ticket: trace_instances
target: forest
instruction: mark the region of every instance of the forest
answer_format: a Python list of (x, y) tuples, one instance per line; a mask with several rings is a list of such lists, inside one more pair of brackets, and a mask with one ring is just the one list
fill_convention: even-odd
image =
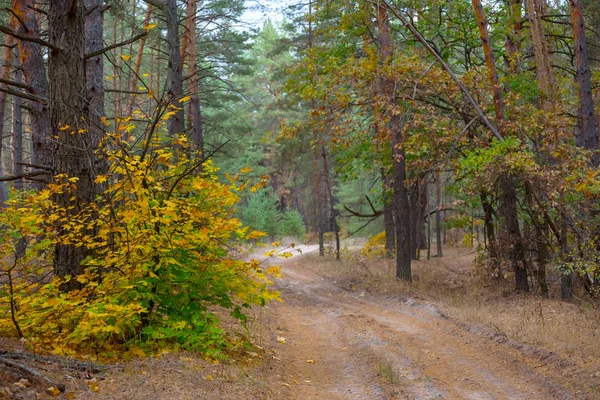
[[(499, 331), (481, 339), (507, 347), (540, 346), (535, 362), (557, 373), (569, 363), (568, 383), (550, 384), (550, 371), (540, 381), (539, 398), (593, 398), (600, 393), (600, 350), (590, 350), (600, 331), (600, 152), (598, 110), (600, 102), (600, 3), (592, 0), (315, 0), (294, 1), (194, 0), (0, 0), (0, 398), (30, 398), (31, 393), (66, 398), (138, 398), (121, 395), (102, 397), (97, 378), (119, 363), (183, 353), (200, 371), (249, 359), (250, 372), (279, 363), (275, 350), (288, 345), (304, 362), (297, 377), (275, 390), (266, 371), (252, 395), (226, 372), (219, 376), (234, 395), (202, 389), (211, 398), (453, 398), (472, 398), (467, 393), (489, 394), (490, 398), (527, 398), (507, 367), (502, 393), (444, 381), (436, 390), (414, 383), (433, 378), (400, 378), (398, 362), (370, 347), (378, 389), (367, 379), (357, 392), (320, 397), (318, 386), (320, 362), (286, 337), (320, 317), (311, 307), (333, 308), (382, 321), (382, 295), (421, 301), (441, 310), (434, 321), (456, 318), (446, 307), (464, 310), (478, 306), (477, 316), (443, 329), (424, 327), (417, 336), (442, 343), (469, 324)], [(428, 363), (411, 353), (422, 346), (412, 336), (396, 345), (386, 336), (387, 348), (407, 347), (404, 356)], [(348, 347), (362, 348), (344, 324), (321, 328), (323, 332), (344, 332)], [(81, 374), (67, 385), (60, 367)], [(365, 307), (360, 311), (342, 300), (347, 294)], [(519, 321), (505, 327), (499, 315), (511, 314)], [(203, 384), (211, 385), (214, 373), (203, 372)], [(155, 394), (153, 398), (190, 398)], [(580, 341), (574, 332), (589, 332)], [(54, 371), (39, 367), (54, 363)]]

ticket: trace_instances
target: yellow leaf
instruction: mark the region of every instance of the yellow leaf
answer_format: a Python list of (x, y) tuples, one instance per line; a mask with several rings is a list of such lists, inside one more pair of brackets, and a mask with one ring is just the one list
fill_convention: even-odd
[(243, 168), (239, 171), (242, 173), (247, 173), (251, 172), (251, 168), (246, 166), (246, 167)]
[(108, 175), (98, 175), (95, 179), (95, 183), (100, 184), (107, 181), (108, 177)]
[(156, 27), (158, 25), (156, 24), (148, 24), (143, 27), (144, 30), (148, 31)]
[(53, 386), (46, 389), (49, 394), (56, 397), (57, 396), (58, 396), (62, 393), (57, 387)]
[(191, 96), (186, 96), (182, 98), (179, 101), (179, 103), (183, 103), (189, 101), (191, 98)]
[(70, 128), (70, 126), (68, 125), (59, 125), (59, 128), (57, 128), (61, 131), (64, 131)]
[(124, 61), (128, 61), (132, 58), (131, 57), (130, 55), (126, 55), (122, 54), (121, 56), (120, 54), (120, 58)]
[(316, 363), (316, 360), (312, 359), (310, 359), (306, 361), (307, 363), (314, 364)]
[(211, 375), (207, 375), (205, 379), (211, 381), (213, 380), (213, 376)]
[(259, 231), (255, 231), (257, 230), (250, 232), (247, 237), (247, 239), (256, 239), (267, 235), (266, 233)]

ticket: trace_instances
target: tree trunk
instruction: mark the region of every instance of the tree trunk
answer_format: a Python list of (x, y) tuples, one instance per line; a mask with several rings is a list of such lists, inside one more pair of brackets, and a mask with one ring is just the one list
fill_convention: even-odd
[[(502, 216), (504, 223), (508, 248), (508, 254), (511, 265), (515, 275), (516, 290), (528, 291), (529, 287), (527, 279), (527, 272), (525, 267), (524, 250), (519, 224), (517, 205), (517, 193), (515, 185), (516, 183), (514, 178), (508, 175), (504, 175), (499, 178), (502, 195)], [(492, 88), (496, 118), (499, 126), (499, 130), (504, 137), (505, 131), (504, 126), (506, 118), (505, 117), (504, 104), (502, 92), (498, 79), (494, 57), (489, 38), (489, 33), (487, 27), (487, 22), (482, 8), (481, 0), (472, 0), (474, 10), (481, 37), (482, 45), (484, 52), (489, 81)]]
[(499, 83), (496, 69), (495, 60), (490, 41), (487, 26), (487, 20), (486, 20), (482, 5), (481, 0), (472, 0), (473, 7), (475, 12), (476, 20), (478, 25), (488, 73), (488, 78), (491, 85), (497, 122), (501, 131), (505, 120), (504, 102), (503, 101), (502, 89)]
[(383, 193), (384, 215), (384, 225), (386, 237), (385, 250), (385, 258), (391, 258), (395, 251), (395, 232), (394, 223), (393, 204), (391, 200), (391, 195), (392, 183), (388, 173), (387, 175), (385, 171), (382, 167), (381, 172), (383, 187), (382, 189)]
[(580, 130), (577, 140), (577, 144), (586, 149), (594, 151), (592, 158), (592, 164), (598, 167), (600, 158), (595, 152), (598, 148), (597, 123), (594, 112), (594, 106), (591, 79), (591, 74), (588, 57), (584, 22), (580, 0), (569, 0), (573, 30), (574, 48), (576, 59), (576, 65), (578, 90), (580, 103)]
[[(50, 141), (52, 134), (52, 126), (50, 122), (50, 111), (47, 104), (31, 101), (29, 105), (32, 127), (32, 164), (50, 167), (54, 167), (53, 152), (53, 147)], [(18, 44), (21, 66), (23, 71), (26, 84), (32, 88), (31, 93), (42, 98), (49, 99), (49, 84), (47, 78), (43, 52), (39, 44), (27, 41), (19, 40)], [(12, 4), (14, 12), (21, 16), (22, 23), (18, 24), (17, 34), (39, 39), (39, 29), (36, 16), (34, 0), (13, 0)]]
[(329, 209), (330, 207), (329, 219), (330, 223), (329, 230), (333, 231), (335, 235), (336, 247), (335, 253), (336, 257), (336, 261), (340, 259), (340, 245), (339, 230), (339, 226), (337, 222), (337, 218), (336, 201), (333, 195), (332, 184), (329, 175), (329, 168), (327, 158), (326, 146), (322, 146), (323, 169), (324, 173), (324, 180), (329, 200)]
[(188, 0), (186, 15), (186, 22), (187, 28), (185, 37), (187, 37), (186, 43), (189, 50), (188, 55), (189, 90), (191, 98), (190, 102), (191, 124), (191, 139), (192, 149), (198, 152), (198, 157), (202, 159), (204, 150), (203, 124), (202, 113), (199, 97), (199, 81), (197, 65), (196, 20), (197, 0)]
[[(22, 141), (23, 133), (23, 124), (22, 99), (16, 96), (13, 96), (12, 101), (12, 120), (11, 143), (12, 174), (17, 176), (23, 174), (23, 139)], [(22, 82), (22, 74), (19, 68), (15, 68), (14, 80), (18, 82)], [(23, 189), (23, 179), (17, 179), (14, 183), (14, 189), (19, 190)]]
[(541, 95), (541, 102), (543, 107), (547, 109), (547, 105), (554, 101), (555, 97), (555, 87), (554, 76), (551, 65), (547, 40), (545, 35), (542, 17), (545, 15), (545, 0), (526, 0), (527, 10), (531, 28), (531, 34), (534, 47), (537, 77)]
[(507, 30), (508, 32), (505, 43), (505, 47), (507, 52), (507, 62), (508, 68), (506, 69), (512, 73), (516, 74), (521, 72), (520, 47), (521, 38), (520, 37), (520, 32), (522, 28), (522, 6), (523, 0), (507, 0), (507, 3), (509, 15), (507, 19)]
[(441, 175), (439, 171), (436, 171), (436, 210), (435, 217), (436, 243), (437, 257), (443, 257), (442, 248), (441, 222), (441, 210), (443, 207), (441, 196)]
[(515, 275), (515, 285), (517, 290), (526, 292), (529, 291), (529, 287), (526, 267), (524, 257), (524, 249), (519, 225), (517, 205), (517, 198), (516, 183), (514, 178), (510, 176), (501, 176), (502, 202), (502, 215), (504, 219), (504, 224), (506, 232), (506, 245), (510, 262)]
[[(5, 79), (10, 79), (13, 65), (15, 38), (6, 34), (5, 39), (0, 70), (0, 78)], [(3, 139), (5, 115), (7, 107), (7, 100), (8, 96), (6, 92), (0, 92), (0, 176), (4, 175), (3, 146), (4, 141)], [(0, 182), (0, 207), (3, 207), (8, 198), (8, 192), (6, 182)], [(14, 30), (17, 22), (16, 18), (12, 17), (10, 20), (10, 28)]]
[[(85, 51), (84, 2), (80, 0), (52, 0), (49, 9), (49, 41), (59, 49), (50, 51), (48, 66), (50, 111), (50, 119), (53, 135), (56, 139), (54, 150), (54, 163), (56, 172), (78, 178), (75, 196), (56, 195), (54, 200), (62, 207), (68, 208), (68, 213), (75, 215), (87, 204), (93, 201), (97, 192), (95, 183), (97, 164), (94, 144), (98, 142), (98, 138), (90, 127), (90, 108), (86, 96), (82, 95), (87, 92), (86, 78)], [(54, 266), (55, 274), (60, 277), (72, 276), (71, 280), (62, 286), (63, 291), (81, 288), (80, 283), (74, 278), (83, 272), (82, 260), (90, 253), (84, 246), (78, 247), (71, 245), (58, 244), (55, 249)]]
[[(105, 115), (104, 66), (104, 54), (85, 60), (85, 78), (87, 95), (89, 118), (89, 136), (91, 145), (93, 149), (97, 149), (104, 136), (105, 127), (101, 120)], [(104, 47), (103, 40), (103, 33), (104, 23), (103, 12), (104, 0), (84, 0), (85, 8), (92, 11), (85, 16), (85, 53), (89, 53), (100, 50)], [(103, 175), (108, 173), (108, 165), (105, 157), (97, 160), (98, 165), (94, 166), (94, 174)], [(97, 194), (101, 193), (107, 188), (107, 184), (97, 185)]]
[[(383, 94), (388, 103), (387, 111), (390, 116), (389, 126), (393, 161), (393, 198), (395, 222), (396, 256), (396, 277), (408, 281), (412, 281), (411, 259), (410, 223), (409, 212), (410, 206), (406, 182), (406, 161), (401, 116), (394, 110), (398, 105), (395, 87), (395, 83), (390, 79), (386, 77), (382, 86)], [(377, 16), (379, 35), (380, 58), (382, 63), (391, 64), (393, 54), (392, 50), (390, 24), (385, 6), (381, 5), (375, 7)]]
[[(132, 77), (130, 81), (129, 91), (133, 92), (137, 91), (138, 83), (138, 78), (144, 53), (144, 49), (148, 36), (144, 36), (139, 40), (135, 62), (134, 64)], [(128, 100), (125, 111), (125, 116), (127, 117), (131, 116), (137, 95), (131, 95)], [(144, 21), (144, 26), (149, 25), (151, 19), (153, 7), (152, 5), (148, 5), (146, 15)]]
[(176, 113), (167, 121), (168, 132), (171, 137), (185, 133), (183, 105), (179, 101), (183, 96), (183, 80), (182, 69), (181, 52), (179, 36), (179, 22), (178, 9), (176, 0), (166, 0), (163, 9), (167, 23), (167, 39), (169, 59), (168, 92), (171, 110)]
[(488, 246), (487, 250), (493, 273), (496, 278), (500, 278), (502, 274), (499, 269), (499, 265), (497, 245), (497, 241), (495, 233), (495, 228), (493, 219), (494, 217), (494, 212), (492, 203), (491, 203), (487, 192), (483, 191), (480, 194), (481, 203), (484, 213), (484, 223), (485, 235), (487, 239)]

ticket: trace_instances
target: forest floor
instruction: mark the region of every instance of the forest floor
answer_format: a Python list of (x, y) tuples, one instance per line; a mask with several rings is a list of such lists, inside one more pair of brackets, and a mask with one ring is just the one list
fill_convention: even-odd
[[(446, 257), (413, 263), (416, 280), (412, 287), (390, 278), (391, 262), (363, 258), (354, 250), (347, 251), (348, 258), (340, 262), (316, 255), (317, 246), (301, 246), (302, 253), (282, 263), (284, 278), (277, 283), (283, 302), (273, 303), (251, 314), (250, 331), (256, 348), (226, 363), (215, 364), (191, 354), (176, 353), (116, 365), (105, 374), (76, 375), (59, 368), (44, 371), (47, 375), (65, 381), (66, 393), (57, 397), (87, 399), (302, 399), (600, 399), (600, 348), (598, 344), (600, 314), (590, 306), (543, 299), (534, 295), (517, 295), (506, 288), (492, 289), (477, 281), (472, 272), (473, 250), (445, 249)], [(12, 398), (44, 398), (40, 395), (6, 382)]]

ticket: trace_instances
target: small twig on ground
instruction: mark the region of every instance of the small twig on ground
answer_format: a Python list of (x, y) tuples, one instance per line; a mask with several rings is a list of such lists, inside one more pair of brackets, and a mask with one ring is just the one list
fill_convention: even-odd
[(373, 275), (373, 274), (366, 264), (361, 260), (358, 260), (359, 264), (363, 266), (372, 277)]

